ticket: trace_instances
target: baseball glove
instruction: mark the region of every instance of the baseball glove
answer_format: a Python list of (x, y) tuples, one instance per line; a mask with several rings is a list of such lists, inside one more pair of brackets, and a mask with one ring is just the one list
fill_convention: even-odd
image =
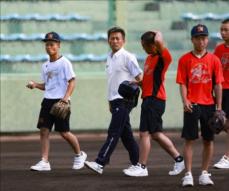
[(140, 93), (140, 89), (138, 85), (130, 82), (131, 81), (124, 81), (119, 85), (118, 92), (124, 99), (125, 99), (133, 103), (133, 107), (136, 107), (138, 102), (138, 98)]
[(227, 130), (225, 129), (226, 123), (226, 115), (224, 111), (222, 110), (217, 110), (214, 114), (212, 118), (209, 121), (209, 127), (212, 131), (213, 133), (218, 134), (223, 130)]
[(70, 103), (68, 102), (66, 102), (62, 100), (59, 101), (53, 105), (50, 111), (50, 114), (58, 118), (65, 119), (66, 119), (66, 118), (70, 113)]

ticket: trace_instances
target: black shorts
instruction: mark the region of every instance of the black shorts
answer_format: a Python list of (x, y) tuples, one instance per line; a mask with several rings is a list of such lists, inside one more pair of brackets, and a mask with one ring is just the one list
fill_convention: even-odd
[(214, 139), (214, 133), (212, 132), (208, 126), (208, 122), (211, 117), (212, 117), (214, 112), (215, 112), (215, 105), (205, 105), (193, 104), (193, 111), (192, 113), (186, 112), (184, 112), (184, 124), (182, 132), (182, 138), (184, 138), (188, 140), (194, 140), (198, 138), (199, 137), (198, 134), (198, 124), (200, 120), (201, 137), (202, 136), (204, 140), (211, 141)]
[(163, 131), (162, 124), (163, 123), (162, 116), (165, 110), (165, 101), (154, 97), (146, 97), (148, 98), (144, 98), (141, 107), (140, 128), (141, 133), (142, 132), (146, 132), (147, 131), (151, 134), (158, 132), (162, 132)]
[(229, 89), (223, 89), (223, 93), (222, 104), (222, 108), (223, 110), (226, 114), (227, 118), (229, 118)]
[(62, 120), (64, 119), (57, 118), (50, 114), (50, 110), (53, 105), (54, 104), (60, 100), (61, 99), (48, 99), (44, 98), (41, 104), (41, 108), (37, 125), (37, 128), (47, 128), (51, 131), (54, 124), (55, 126), (55, 131), (62, 132), (67, 132), (70, 130), (69, 125), (70, 114), (68, 115), (66, 119)]

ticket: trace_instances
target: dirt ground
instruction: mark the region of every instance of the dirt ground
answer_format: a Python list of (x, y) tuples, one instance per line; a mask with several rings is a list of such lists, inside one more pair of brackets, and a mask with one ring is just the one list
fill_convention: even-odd
[[(40, 158), (40, 154), (39, 135), (30, 136), (1, 136), (1, 158), (1, 172), (0, 176), (1, 186), (1, 191), (89, 191), (175, 191), (183, 190), (188, 191), (224, 191), (228, 190), (229, 184), (229, 170), (218, 170), (211, 167), (209, 171), (216, 185), (212, 186), (202, 186), (198, 185), (198, 177), (200, 172), (201, 160), (201, 140), (197, 140), (194, 148), (193, 171), (195, 187), (181, 188), (181, 182), (184, 172), (177, 176), (169, 176), (168, 171), (173, 167), (173, 161), (169, 155), (154, 142), (152, 142), (152, 148), (148, 164), (149, 176), (140, 178), (125, 177), (122, 172), (123, 168), (126, 168), (129, 164), (127, 153), (123, 146), (120, 142), (112, 156), (110, 163), (105, 169), (103, 175), (98, 175), (86, 168), (76, 171), (71, 169), (73, 157), (73, 152), (67, 143), (56, 135), (51, 136), (51, 143), (50, 160), (52, 171), (48, 172), (35, 172), (29, 170), (30, 166), (36, 163)], [(88, 160), (94, 160), (105, 138), (105, 134), (79, 134), (79, 140), (82, 148), (88, 155)], [(215, 138), (215, 151), (212, 164), (218, 160), (223, 154), (225, 146), (225, 133), (222, 133)], [(180, 137), (180, 133), (166, 133), (173, 141), (181, 153), (182, 151), (183, 141)]]

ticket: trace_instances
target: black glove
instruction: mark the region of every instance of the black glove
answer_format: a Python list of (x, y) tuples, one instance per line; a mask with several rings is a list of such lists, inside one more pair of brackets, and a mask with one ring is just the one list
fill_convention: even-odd
[(140, 89), (138, 85), (134, 83), (130, 83), (129, 81), (123, 81), (120, 85), (118, 91), (119, 94), (125, 99), (133, 103), (133, 107), (137, 106), (139, 94), (140, 94)]
[(224, 111), (222, 110), (219, 110), (215, 111), (215, 112), (212, 118), (211, 117), (208, 124), (210, 129), (211, 129), (213, 133), (218, 134), (223, 130), (225, 130), (226, 119), (226, 115)]

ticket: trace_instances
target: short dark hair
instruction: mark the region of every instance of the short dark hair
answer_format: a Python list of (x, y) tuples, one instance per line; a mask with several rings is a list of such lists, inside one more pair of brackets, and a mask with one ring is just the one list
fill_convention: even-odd
[(227, 18), (223, 20), (222, 23), (223, 24), (229, 23), (229, 18)]
[(124, 29), (123, 29), (119, 27), (114, 27), (110, 28), (107, 32), (108, 38), (108, 40), (112, 32), (113, 33), (120, 32), (122, 35), (123, 39), (125, 39), (125, 33)]
[(143, 35), (142, 33), (141, 40), (141, 41), (147, 44), (154, 44), (155, 40), (155, 34), (156, 36), (155, 32), (151, 31), (149, 31), (145, 32)]

